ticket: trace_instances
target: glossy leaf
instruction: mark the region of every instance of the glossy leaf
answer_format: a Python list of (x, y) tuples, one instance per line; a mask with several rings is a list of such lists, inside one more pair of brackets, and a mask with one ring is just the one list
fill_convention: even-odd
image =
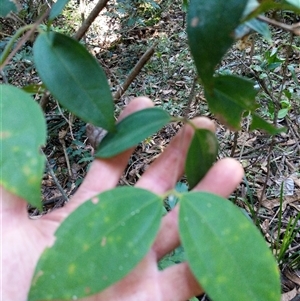
[(250, 130), (259, 129), (263, 129), (270, 134), (273, 135), (286, 131), (286, 128), (276, 128), (271, 124), (266, 121), (256, 114), (253, 114), (252, 117), (252, 122), (250, 126)]
[(6, 0), (1, 0), (0, 11), (0, 17), (5, 17), (11, 12), (17, 12), (17, 7), (14, 1)]
[(149, 108), (134, 113), (125, 118), (119, 122), (116, 126), (116, 131), (112, 133), (109, 133), (104, 137), (99, 146), (99, 148), (95, 155), (97, 157), (108, 158), (120, 153), (136, 145), (141, 141), (160, 129), (169, 122), (171, 121), (170, 115), (165, 111), (159, 108)]
[(235, 30), (235, 39), (241, 39), (254, 32), (255, 31), (263, 36), (268, 42), (272, 42), (271, 32), (269, 28), (268, 24), (256, 19), (252, 19), (252, 20), (246, 22), (238, 26)]
[(257, 301), (280, 301), (280, 277), (276, 262), (263, 237), (251, 221), (235, 206), (230, 202), (218, 196), (203, 192), (193, 192), (182, 195), (181, 199), (179, 217), (179, 228), (181, 241), (184, 248), (186, 257), (193, 273), (205, 291), (213, 301), (242, 301), (246, 300)]
[(286, 0), (286, 2), (294, 6), (299, 9), (300, 9), (300, 1), (298, 0)]
[(255, 9), (247, 16), (245, 20), (249, 20), (258, 16), (259, 15), (271, 10), (279, 10), (277, 11), (283, 10), (287, 10), (292, 11), (295, 13), (300, 13), (299, 0), (290, 0), (278, 2), (276, 2), (273, 0), (263, 0), (265, 1), (261, 1), (260, 5)]
[(196, 129), (192, 141), (189, 147), (185, 165), (185, 170), (190, 189), (194, 188), (212, 166), (216, 159), (217, 154), (218, 150), (218, 144), (217, 140), (215, 136), (211, 131), (204, 129)]
[(272, 42), (272, 38), (270, 29), (269, 28), (268, 24), (265, 23), (256, 19), (252, 19), (252, 20), (245, 22), (246, 27), (247, 26), (256, 32), (262, 35), (268, 42)]
[(125, 276), (144, 258), (153, 243), (159, 228), (162, 209), (162, 198), (146, 190), (130, 187), (120, 187), (102, 193), (78, 207), (62, 224), (55, 234), (57, 238), (52, 248), (46, 250), (38, 262), (29, 295), (29, 301), (42, 300), (76, 300), (100, 292)]
[(70, 0), (59, 0), (55, 2), (51, 9), (49, 16), (49, 20), (52, 21), (62, 12), (65, 6)]
[(44, 169), (44, 158), (40, 151), (40, 147), (46, 143), (46, 125), (43, 113), (39, 106), (28, 94), (13, 86), (6, 85), (2, 85), (1, 90), (1, 106), (0, 110), (2, 114), (0, 139), (1, 143), (0, 170), (0, 184), (4, 186), (10, 192), (21, 197), (37, 208), (41, 208), (41, 194), (40, 189), (42, 176)]
[(92, 55), (87, 51), (83, 45), (71, 38), (61, 34), (53, 32), (46, 32), (39, 35), (33, 47), (34, 57), (35, 63), (39, 74), (45, 85), (59, 102), (70, 111), (85, 121), (110, 131), (114, 131), (115, 127), (113, 99), (104, 72)]
[(219, 76), (214, 79), (214, 89), (212, 93), (206, 91), (205, 95), (209, 105), (210, 110), (215, 114), (217, 118), (223, 122), (232, 129), (236, 130), (240, 129), (242, 115), (244, 111), (253, 111), (258, 107), (255, 103), (255, 97), (257, 92), (254, 88), (254, 84), (252, 81), (235, 76)]
[(256, 0), (248, 0), (247, 3), (246, 7), (244, 11), (243, 16), (244, 17), (248, 15), (252, 12), (259, 6), (259, 2)]
[(211, 89), (212, 80), (214, 72), (216, 66), (234, 41), (234, 30), (239, 25), (248, 0), (223, 0), (207, 1), (191, 0), (188, 8), (187, 29), (189, 45), (197, 68), (198, 74), (207, 89)]

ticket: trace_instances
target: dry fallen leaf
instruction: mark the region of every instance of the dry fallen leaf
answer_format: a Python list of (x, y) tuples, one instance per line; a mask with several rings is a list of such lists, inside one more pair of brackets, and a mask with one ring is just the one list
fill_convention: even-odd
[(281, 301), (289, 301), (293, 299), (297, 294), (297, 291), (295, 287), (294, 289), (288, 292), (281, 295)]

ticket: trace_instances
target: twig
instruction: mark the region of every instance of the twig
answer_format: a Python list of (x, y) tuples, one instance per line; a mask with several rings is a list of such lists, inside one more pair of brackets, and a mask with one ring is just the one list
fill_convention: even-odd
[(98, 2), (87, 18), (85, 20), (81, 27), (78, 30), (74, 36), (74, 37), (76, 40), (80, 40), (85, 34), (93, 22), (102, 10), (106, 5), (108, 1), (109, 0), (99, 0)]
[(40, 101), (40, 105), (44, 113), (46, 111), (46, 107), (49, 101), (50, 93), (46, 91), (45, 91), (42, 96)]
[[(246, 141), (244, 141), (244, 143), (242, 145), (239, 158), (239, 160), (240, 162), (244, 151), (244, 150), (246, 143)], [(248, 117), (247, 120), (247, 124), (246, 131), (249, 132), (250, 123), (250, 119)], [(250, 113), (249, 114), (250, 116)]]
[[(274, 126), (277, 126), (278, 118), (278, 111), (279, 103), (278, 99), (281, 99), (283, 92), (285, 83), (287, 79), (287, 75), (288, 59), (289, 56), (291, 51), (291, 47), (289, 46), (286, 52), (286, 59), (282, 69), (283, 75), (284, 75), (281, 83), (281, 87), (279, 93), (278, 98), (276, 98), (272, 97), (275, 107), (274, 117), (273, 122)], [(262, 204), (264, 194), (265, 194), (266, 189), (268, 180), (269, 180), (271, 169), (271, 164), (270, 166), (271, 160), (271, 152), (272, 152), (276, 142), (275, 139), (275, 135), (272, 136), (272, 141), (269, 148), (267, 163), (267, 174), (264, 183), (263, 187), (259, 200), (257, 208), (257, 210), (254, 222), (255, 222), (256, 225), (257, 219), (257, 215)], [(293, 40), (293, 33), (291, 33), (290, 42), (290, 46)]]
[(14, 20), (15, 21), (19, 22), (24, 26), (28, 25), (18, 16), (13, 12), (9, 12), (11, 13), (7, 16), (10, 18)]
[(69, 119), (66, 118), (63, 113), (58, 102), (56, 100), (57, 107), (60, 113), (63, 118), (67, 123), (69, 127), (71, 136), (73, 140), (75, 140), (73, 135), (72, 128), (72, 121), (70, 120), (73, 115), (70, 112)]
[(197, 74), (194, 78), (191, 90), (190, 91), (188, 101), (185, 109), (183, 113), (183, 117), (186, 118), (188, 118), (189, 111), (190, 111), (189, 109), (192, 103), (195, 96), (195, 90), (197, 83), (198, 78)]
[[(233, 148), (232, 146), (230, 157), (233, 157), (236, 149), (237, 147), (238, 137), (239, 133), (237, 130), (234, 134), (233, 144)], [(241, 159), (241, 156), (240, 157)]]
[(48, 15), (50, 11), (49, 8), (32, 26), (32, 28), (25, 34), (24, 35), (13, 50), (11, 52), (3, 62), (1, 62), (0, 71), (4, 70), (3, 69), (9, 62), (17, 52), (30, 37), (35, 31), (36, 29), (43, 21)]
[(285, 24), (277, 21), (273, 19), (271, 19), (262, 15), (258, 16), (257, 15), (257, 19), (261, 21), (274, 26), (277, 27), (284, 29), (286, 31), (290, 32), (295, 35), (300, 35), (300, 22), (290, 25)]
[(59, 133), (59, 140), (63, 148), (63, 150), (66, 161), (68, 172), (70, 177), (73, 178), (72, 170), (71, 169), (69, 159), (67, 154), (65, 141), (64, 138), (66, 134), (66, 131), (62, 131), (60, 132)]
[(135, 78), (154, 53), (154, 50), (157, 45), (157, 43), (156, 43), (148, 49), (139, 60), (134, 67), (126, 79), (122, 86), (122, 87), (119, 88), (115, 94), (114, 97), (115, 102), (120, 99), (120, 98), (124, 93)]
[(48, 160), (45, 154), (44, 153), (46, 160), (46, 165), (50, 174), (52, 177), (59, 191), (61, 192), (62, 196), (67, 203), (69, 200), (67, 195), (60, 184), (50, 164), (48, 161)]

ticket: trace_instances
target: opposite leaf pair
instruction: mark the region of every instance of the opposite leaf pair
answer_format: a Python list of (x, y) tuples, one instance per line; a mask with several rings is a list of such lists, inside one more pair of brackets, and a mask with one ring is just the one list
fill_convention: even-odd
[[(98, 293), (127, 275), (148, 253), (157, 235), (162, 217), (162, 211), (163, 197), (143, 189), (131, 187), (120, 187), (102, 193), (81, 205), (65, 220), (55, 234), (57, 238), (53, 247), (45, 251), (41, 257), (36, 269), (29, 295), (29, 301), (80, 298)], [(268, 300), (279, 300), (280, 296), (279, 275), (275, 260), (255, 226), (249, 220), (236, 206), (221, 197), (203, 192), (188, 192), (178, 195), (180, 204), (179, 215), (179, 232), (182, 244), (185, 250), (186, 258), (196, 278), (204, 289), (213, 300), (232, 301), (251, 300), (255, 301)], [(70, 237), (70, 232), (77, 234)]]

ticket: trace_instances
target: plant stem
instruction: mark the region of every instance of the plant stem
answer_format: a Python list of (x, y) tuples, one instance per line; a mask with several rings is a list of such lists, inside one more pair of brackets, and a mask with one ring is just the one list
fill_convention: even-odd
[[(34, 32), (36, 29), (43, 21), (48, 15), (50, 10), (48, 10), (33, 24), (27, 25), (19, 29), (12, 38), (8, 45), (6, 46), (4, 51), (0, 59), (0, 71), (4, 70), (3, 69), (17, 52), (29, 38)], [(23, 32), (27, 31), (28, 29), (28, 32), (23, 36), (14, 49), (10, 52), (11, 49), (15, 41)]]
[(90, 14), (85, 20), (82, 25), (78, 30), (74, 36), (74, 39), (79, 40), (83, 37), (95, 19), (106, 5), (108, 1), (109, 0), (99, 0), (98, 2)]
[(33, 26), (33, 24), (29, 24), (29, 25), (24, 26), (18, 29), (14, 35), (12, 37), (6, 46), (2, 54), (0, 59), (1, 67), (1, 69), (4, 62), (8, 56), (11, 50), (12, 49), (15, 42), (25, 31), (30, 30)]
[(157, 43), (156, 43), (148, 49), (139, 60), (134, 67), (126, 79), (122, 86), (122, 87), (119, 88), (113, 97), (115, 102), (120, 99), (120, 98), (124, 93), (132, 82), (137, 76), (146, 63), (147, 63), (154, 53), (154, 50), (157, 45)]

